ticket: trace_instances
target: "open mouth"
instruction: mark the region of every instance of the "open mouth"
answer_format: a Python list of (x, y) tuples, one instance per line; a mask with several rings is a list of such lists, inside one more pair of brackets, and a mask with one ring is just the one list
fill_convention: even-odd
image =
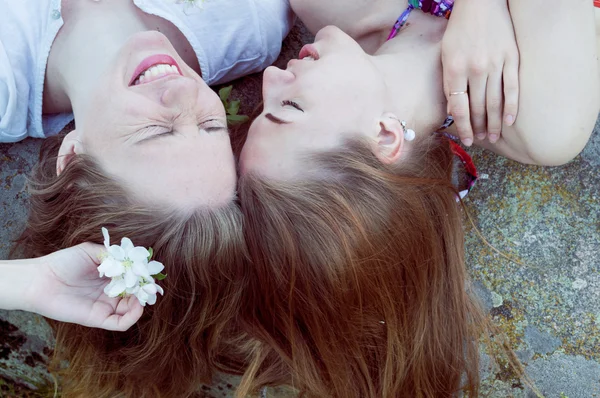
[(175, 75), (183, 76), (177, 62), (171, 57), (167, 55), (162, 54), (158, 55), (154, 55), (144, 59), (136, 69), (128, 86), (133, 86), (150, 83), (168, 76)]
[(306, 44), (300, 51), (298, 59), (303, 60), (312, 60), (310, 61), (318, 60), (320, 57), (319, 53), (316, 48), (313, 44)]

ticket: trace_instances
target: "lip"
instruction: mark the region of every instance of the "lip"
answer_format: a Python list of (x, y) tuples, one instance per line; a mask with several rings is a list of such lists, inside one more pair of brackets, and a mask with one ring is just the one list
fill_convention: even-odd
[(319, 53), (314, 44), (308, 44), (304, 46), (303, 46), (299, 54), (299, 59), (302, 59), (308, 56), (310, 56), (314, 58), (314, 60), (318, 60), (319, 58)]
[(178, 64), (173, 57), (165, 54), (158, 54), (147, 57), (143, 60), (138, 66), (135, 70), (131, 79), (128, 86), (132, 86), (136, 79), (145, 71), (153, 66), (160, 64), (165, 64), (172, 65), (176, 67), (180, 75), (183, 76), (181, 69)]

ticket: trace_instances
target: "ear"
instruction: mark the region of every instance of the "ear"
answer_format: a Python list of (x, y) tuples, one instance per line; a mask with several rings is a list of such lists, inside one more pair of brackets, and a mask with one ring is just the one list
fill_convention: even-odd
[(62, 172), (74, 157), (75, 155), (83, 153), (83, 149), (79, 137), (77, 130), (73, 130), (65, 136), (63, 140), (59, 149), (56, 167), (57, 176), (61, 174)]
[(379, 120), (379, 130), (376, 143), (375, 154), (380, 161), (385, 164), (394, 164), (400, 159), (404, 145), (404, 129), (400, 121), (395, 115), (386, 112)]

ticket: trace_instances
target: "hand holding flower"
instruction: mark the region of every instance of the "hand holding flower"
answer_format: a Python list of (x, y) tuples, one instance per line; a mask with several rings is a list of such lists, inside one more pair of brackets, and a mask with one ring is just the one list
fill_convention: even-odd
[(21, 309), (32, 311), (56, 320), (80, 324), (86, 326), (116, 331), (125, 331), (138, 321), (143, 312), (143, 307), (135, 297), (109, 297), (103, 293), (108, 281), (98, 275), (99, 256), (104, 252), (104, 248), (100, 245), (86, 243), (56, 252), (33, 261), (32, 268), (28, 269), (31, 279), (28, 287), (25, 292), (27, 306), (22, 306)]

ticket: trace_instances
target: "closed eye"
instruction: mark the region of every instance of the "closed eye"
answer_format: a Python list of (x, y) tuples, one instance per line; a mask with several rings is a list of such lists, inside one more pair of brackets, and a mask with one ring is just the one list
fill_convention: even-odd
[(304, 113), (304, 111), (296, 102), (288, 100), (284, 100), (281, 104), (283, 106), (290, 106)]
[(140, 132), (146, 137), (139, 140), (135, 143), (137, 144), (150, 141), (161, 138), (174, 135), (174, 131), (172, 129), (162, 126), (153, 125), (142, 129)]
[(205, 131), (209, 133), (216, 133), (224, 131), (229, 132), (226, 126), (224, 126), (222, 122), (217, 119), (210, 119), (212, 120), (205, 121), (199, 124), (198, 126), (200, 129)]

